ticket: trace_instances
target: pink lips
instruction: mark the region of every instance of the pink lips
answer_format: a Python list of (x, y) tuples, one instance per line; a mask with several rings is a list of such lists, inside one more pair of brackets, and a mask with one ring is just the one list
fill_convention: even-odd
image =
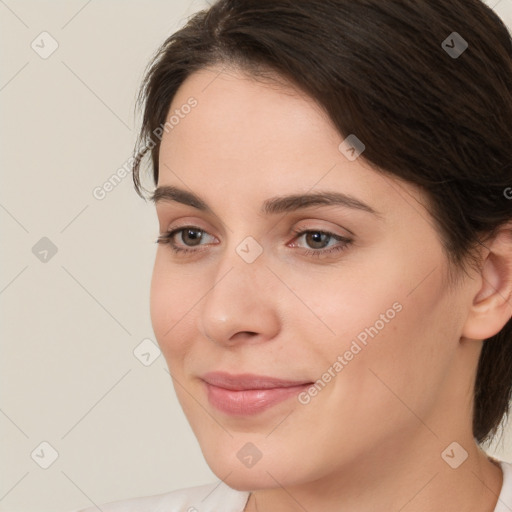
[(292, 381), (251, 374), (243, 374), (235, 375), (222, 372), (209, 372), (201, 377), (205, 382), (209, 402), (220, 411), (232, 415), (252, 415), (263, 411), (301, 392), (313, 383), (308, 381)]

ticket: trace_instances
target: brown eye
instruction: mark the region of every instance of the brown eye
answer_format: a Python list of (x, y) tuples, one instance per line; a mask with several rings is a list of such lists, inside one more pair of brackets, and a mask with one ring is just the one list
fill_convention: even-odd
[(167, 245), (176, 253), (180, 253), (181, 255), (200, 252), (203, 248), (201, 246), (206, 245), (201, 243), (208, 236), (214, 239), (214, 237), (210, 235), (205, 231), (199, 228), (192, 226), (186, 226), (169, 231), (157, 239), (157, 243)]
[(307, 243), (311, 248), (318, 249), (323, 249), (327, 244), (332, 235), (323, 232), (317, 231), (311, 231), (306, 234), (305, 239)]
[[(187, 245), (195, 246), (200, 244), (201, 238), (202, 240), (203, 231), (198, 229), (192, 228), (181, 229), (181, 241)], [(188, 243), (190, 239), (191, 243)]]
[(293, 231), (296, 236), (296, 240), (302, 239), (301, 243), (295, 242), (294, 246), (303, 249), (303, 255), (319, 258), (334, 256), (334, 254), (345, 250), (352, 244), (353, 240), (331, 232), (320, 230), (303, 230), (297, 229)]

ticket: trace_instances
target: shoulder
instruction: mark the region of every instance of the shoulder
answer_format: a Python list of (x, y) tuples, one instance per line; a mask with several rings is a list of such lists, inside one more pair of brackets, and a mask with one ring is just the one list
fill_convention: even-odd
[(500, 492), (495, 510), (492, 512), (510, 512), (512, 509), (512, 463), (500, 460), (495, 459), (499, 464), (503, 472), (503, 482), (501, 492)]
[[(249, 497), (249, 492), (235, 490), (220, 482), (175, 490), (167, 493), (109, 502), (99, 506), (103, 512), (217, 512), (222, 504), (222, 512), (242, 512)], [(98, 507), (94, 505), (85, 509), (77, 510), (71, 512), (97, 512)]]

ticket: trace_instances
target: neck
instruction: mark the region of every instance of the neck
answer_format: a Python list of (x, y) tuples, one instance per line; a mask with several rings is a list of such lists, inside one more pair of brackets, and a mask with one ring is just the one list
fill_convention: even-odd
[[(427, 444), (423, 435), (417, 444), (408, 447), (407, 453), (388, 451), (388, 456), (384, 453), (386, 446), (372, 453), (371, 461), (360, 459), (343, 467), (335, 474), (301, 485), (259, 490), (252, 493), (243, 512), (267, 512), (275, 510), (282, 512), (299, 512), (321, 510), (325, 512), (338, 512), (342, 508), (344, 512), (366, 512), (370, 510), (412, 510), (419, 512), (494, 512), (502, 485), (502, 472), (500, 467), (491, 461), (470, 435), (470, 440), (459, 442), (468, 453), (468, 458), (457, 468), (453, 468), (440, 456), (451, 441), (432, 439)], [(447, 451), (445, 457), (448, 461), (451, 455), (457, 457), (456, 453)]]

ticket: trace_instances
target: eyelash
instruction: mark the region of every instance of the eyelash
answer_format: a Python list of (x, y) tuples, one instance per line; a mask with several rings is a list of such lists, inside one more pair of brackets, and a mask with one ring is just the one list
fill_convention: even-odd
[[(292, 231), (296, 238), (297, 237), (311, 233), (318, 233), (326, 235), (344, 244), (340, 245), (337, 245), (328, 249), (312, 249), (304, 250), (303, 255), (308, 256), (318, 257), (340, 252), (345, 250), (352, 244), (353, 240), (333, 233), (328, 231), (320, 230), (302, 230), (298, 229)], [(172, 240), (175, 235), (188, 229), (199, 231), (205, 233), (205, 231), (195, 226), (186, 226), (166, 232), (164, 235), (158, 237), (155, 243), (162, 244), (168, 244), (171, 250), (176, 254), (184, 255), (201, 252), (204, 249), (190, 249), (177, 246)]]

